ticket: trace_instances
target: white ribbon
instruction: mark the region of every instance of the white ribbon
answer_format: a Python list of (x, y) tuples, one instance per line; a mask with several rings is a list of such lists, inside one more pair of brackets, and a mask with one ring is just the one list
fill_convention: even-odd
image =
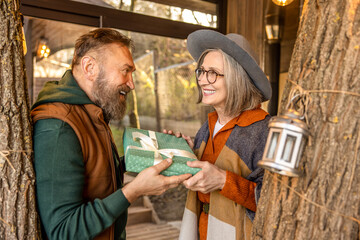
[(126, 150), (126, 152), (130, 149), (134, 149), (152, 151), (154, 152), (154, 165), (158, 164), (159, 163), (163, 160), (160, 154), (164, 155), (169, 158), (173, 158), (173, 156), (177, 156), (186, 157), (192, 159), (197, 160), (197, 157), (192, 153), (185, 150), (173, 149), (159, 149), (157, 140), (156, 135), (154, 131), (149, 131), (149, 136), (146, 135), (139, 132), (133, 132), (132, 134), (134, 142), (135, 141), (139, 141), (142, 147), (132, 146), (128, 146)]

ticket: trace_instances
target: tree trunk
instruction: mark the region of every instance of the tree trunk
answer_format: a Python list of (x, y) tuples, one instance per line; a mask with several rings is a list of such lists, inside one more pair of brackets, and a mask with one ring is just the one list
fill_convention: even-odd
[(290, 178), (266, 171), (263, 184), (260, 201), (258, 206), (252, 234), (252, 239), (359, 239), (360, 209), (360, 96), (360, 56), (359, 52), (360, 38), (360, 0), (310, 0), (305, 2), (301, 19), (297, 38), (289, 70), (289, 80), (286, 86), (282, 101), (282, 111), (285, 107), (290, 90), (298, 84), (302, 89), (307, 90), (311, 100), (307, 110), (307, 117), (311, 134), (309, 143), (306, 148), (300, 165), (304, 172), (304, 176), (297, 178)]
[(23, 39), (18, 0), (1, 0), (0, 5), (0, 57), (1, 61), (0, 68), (0, 176), (0, 233), (1, 239), (38, 239), (40, 234), (38, 226), (38, 218), (35, 205), (35, 192), (34, 190), (35, 178), (32, 162), (32, 141), (28, 99), (22, 40)]
[(135, 89), (130, 92), (131, 93), (129, 98), (128, 99), (128, 111), (130, 127), (136, 128), (140, 128), (140, 122), (137, 107), (137, 100), (136, 91)]

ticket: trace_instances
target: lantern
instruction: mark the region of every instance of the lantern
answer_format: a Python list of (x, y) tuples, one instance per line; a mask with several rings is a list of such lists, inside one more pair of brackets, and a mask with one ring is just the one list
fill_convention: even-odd
[(294, 1), (295, 0), (273, 0), (271, 1), (277, 5), (281, 6), (285, 6), (288, 5)]
[(46, 38), (42, 37), (39, 42), (38, 47), (37, 54), (39, 58), (46, 58), (48, 57), (50, 53), (50, 49), (48, 45), (48, 40)]
[(304, 121), (302, 121), (303, 116), (298, 112), (292, 109), (288, 109), (283, 115), (272, 118), (269, 123), (269, 127), (270, 129), (262, 160), (257, 164), (261, 167), (280, 174), (293, 177), (297, 177), (301, 175), (301, 171), (298, 168), (302, 153), (306, 144), (309, 133), (308, 127)]

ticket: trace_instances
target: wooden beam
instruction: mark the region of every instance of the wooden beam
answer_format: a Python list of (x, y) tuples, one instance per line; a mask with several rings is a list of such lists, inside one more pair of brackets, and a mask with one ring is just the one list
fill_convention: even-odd
[(224, 34), (226, 34), (228, 22), (227, 23), (227, 19), (228, 13), (227, 15), (228, 9), (228, 0), (223, 0), (218, 3), (217, 13), (218, 19), (218, 26), (217, 24), (218, 31)]
[(22, 0), (20, 10), (26, 16), (41, 18), (84, 25), (98, 27), (108, 27), (137, 32), (175, 38), (185, 39), (192, 31), (202, 29), (210, 29), (217, 30), (217, 29), (176, 21), (155, 17), (104, 7), (78, 2), (67, 0)]
[[(25, 16), (47, 19), (52, 20), (65, 22), (84, 25), (96, 27), (100, 27), (100, 21), (99, 16), (89, 16), (77, 14), (73, 12), (61, 11), (59, 11), (55, 9), (44, 8), (37, 6), (32, 5), (22, 4), (20, 8), (20, 10), (23, 14)], [(27, 0), (23, 1), (24, 2)]]

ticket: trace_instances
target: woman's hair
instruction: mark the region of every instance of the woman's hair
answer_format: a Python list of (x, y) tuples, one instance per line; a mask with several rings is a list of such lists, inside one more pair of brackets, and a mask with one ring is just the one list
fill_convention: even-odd
[(71, 67), (73, 69), (75, 65), (78, 65), (81, 58), (82, 57), (91, 50), (97, 50), (107, 44), (118, 43), (127, 47), (133, 50), (133, 44), (131, 39), (122, 34), (118, 31), (114, 29), (108, 28), (99, 28), (81, 36), (76, 40), (74, 54)]
[[(212, 51), (216, 51), (220, 52), (223, 57), (224, 67), (224, 78), (227, 92), (227, 96), (225, 104), (225, 113), (230, 116), (235, 116), (246, 110), (250, 110), (256, 108), (262, 101), (263, 97), (260, 91), (255, 87), (250, 78), (246, 72), (240, 64), (234, 59), (223, 51), (219, 49), (208, 49), (203, 52), (198, 61), (198, 68), (202, 65), (205, 57), (208, 53)], [(199, 104), (202, 100), (203, 95), (198, 80), (197, 82), (198, 91), (199, 95), (198, 102)]]

